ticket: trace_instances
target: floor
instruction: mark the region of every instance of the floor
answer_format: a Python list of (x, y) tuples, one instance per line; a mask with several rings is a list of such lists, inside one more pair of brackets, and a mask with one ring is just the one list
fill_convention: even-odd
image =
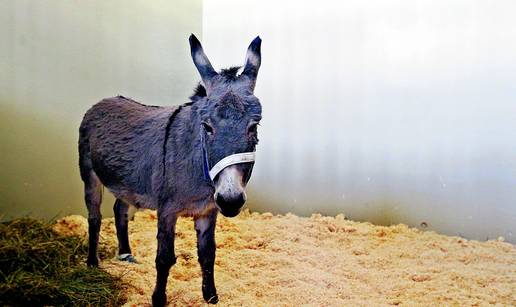
[[(342, 215), (327, 217), (315, 214), (308, 218), (302, 218), (291, 214), (276, 216), (269, 213), (251, 213), (247, 211), (232, 219), (219, 216), (216, 233), (217, 249), (215, 276), (220, 306), (344, 306), (378, 306), (393, 305), (406, 306), (423, 305), (427, 306), (458, 305), (463, 306), (516, 305), (516, 246), (499, 240), (482, 242), (441, 235), (428, 231), (421, 231), (401, 224), (388, 227), (350, 221)], [(156, 213), (152, 211), (137, 212), (129, 227), (133, 253), (140, 264), (130, 264), (111, 259), (103, 259), (100, 265), (112, 274), (123, 274), (123, 279), (129, 283), (127, 306), (149, 306), (155, 279), (154, 259), (156, 248)], [(172, 306), (203, 306), (200, 269), (197, 262), (195, 233), (192, 220), (185, 218), (178, 221), (176, 241), (177, 264), (172, 268), (168, 284), (168, 303)], [(87, 220), (80, 216), (70, 216), (57, 221), (56, 230), (86, 236)], [(113, 217), (102, 221), (101, 244), (105, 247), (115, 249), (117, 244)]]

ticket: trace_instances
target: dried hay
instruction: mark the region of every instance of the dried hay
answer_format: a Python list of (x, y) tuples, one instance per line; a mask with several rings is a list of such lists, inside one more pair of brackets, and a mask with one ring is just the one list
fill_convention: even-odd
[(98, 269), (87, 269), (84, 263), (87, 251), (83, 232), (80, 236), (65, 236), (54, 232), (52, 223), (29, 218), (20, 218), (6, 222), (0, 223), (0, 305), (29, 306), (57, 305), (62, 306), (116, 306), (124, 303), (123, 290), (123, 284), (121, 279)]

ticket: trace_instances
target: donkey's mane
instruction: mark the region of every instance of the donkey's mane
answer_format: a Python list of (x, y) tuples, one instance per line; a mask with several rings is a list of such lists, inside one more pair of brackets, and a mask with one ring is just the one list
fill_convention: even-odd
[(197, 86), (195, 87), (194, 92), (189, 98), (190, 98), (192, 102), (195, 102), (201, 99), (207, 95), (205, 87), (199, 82)]
[[(229, 82), (237, 80), (238, 76), (238, 72), (241, 68), (241, 66), (235, 66), (224, 69), (222, 69), (218, 74), (225, 78), (225, 80)], [(189, 97), (193, 103), (201, 99), (207, 95), (205, 87), (199, 82), (197, 86), (195, 88), (193, 94)]]
[(222, 69), (219, 74), (224, 77), (227, 81), (235, 81), (238, 77), (238, 75), (237, 74), (241, 67), (242, 66), (234, 66), (226, 69)]

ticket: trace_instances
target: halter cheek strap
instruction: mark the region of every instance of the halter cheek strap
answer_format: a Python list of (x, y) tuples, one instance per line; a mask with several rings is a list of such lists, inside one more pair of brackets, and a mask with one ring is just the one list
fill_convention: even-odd
[(205, 146), (204, 137), (204, 133), (201, 132), (202, 151), (203, 167), (204, 178), (209, 181), (213, 181), (218, 174), (225, 168), (232, 165), (243, 163), (251, 163), (255, 161), (255, 152), (247, 152), (234, 154), (226, 157), (222, 159), (218, 162), (210, 169), (207, 151)]

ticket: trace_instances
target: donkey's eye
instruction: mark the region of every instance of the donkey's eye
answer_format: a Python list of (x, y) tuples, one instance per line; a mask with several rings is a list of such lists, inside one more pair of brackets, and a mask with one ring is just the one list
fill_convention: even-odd
[(250, 134), (254, 134), (258, 131), (257, 130), (258, 123), (254, 123), (250, 125), (248, 129), (248, 133)]
[(202, 125), (208, 135), (212, 135), (213, 133), (213, 129), (208, 123), (204, 122), (202, 122)]

